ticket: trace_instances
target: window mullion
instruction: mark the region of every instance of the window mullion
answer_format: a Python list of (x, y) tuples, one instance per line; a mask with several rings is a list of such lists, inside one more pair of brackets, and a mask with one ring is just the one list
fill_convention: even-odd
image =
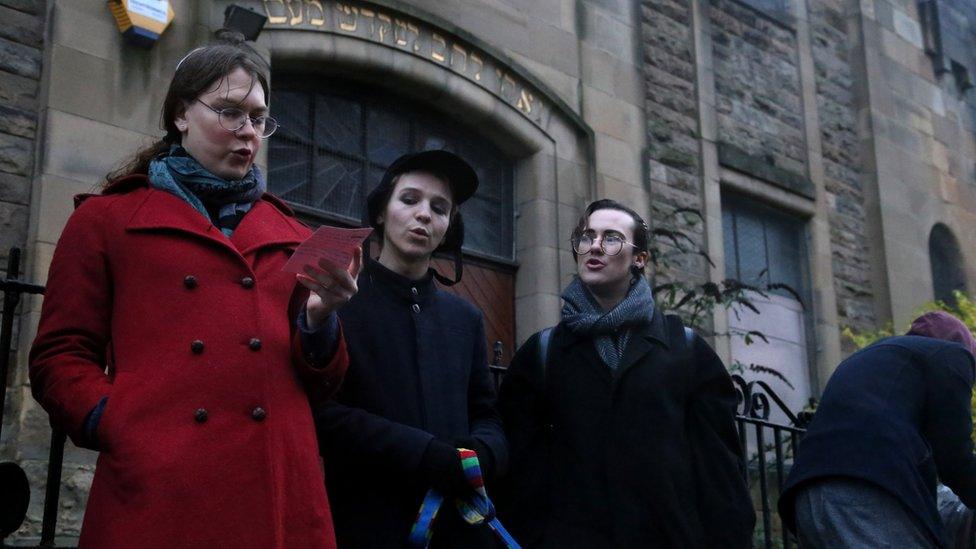
[(316, 171), (315, 169), (316, 163), (317, 151), (315, 115), (316, 117), (316, 94), (309, 91), (308, 95), (308, 144), (306, 148), (308, 156), (307, 171), (307, 182), (305, 186), (305, 203), (309, 205), (313, 204), (312, 194), (315, 183), (314, 179)]

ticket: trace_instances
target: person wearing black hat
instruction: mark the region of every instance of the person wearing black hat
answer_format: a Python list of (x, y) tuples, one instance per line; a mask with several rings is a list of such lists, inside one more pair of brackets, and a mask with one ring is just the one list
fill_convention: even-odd
[[(506, 466), (507, 446), (495, 404), (495, 391), (488, 369), (483, 316), (475, 307), (463, 299), (438, 289), (435, 281), (449, 285), (460, 281), (463, 228), (459, 206), (476, 192), (478, 177), (466, 162), (450, 152), (438, 150), (405, 155), (391, 165), (376, 188), (368, 196), (364, 222), (374, 227), (382, 245), (378, 260), (369, 259), (358, 279), (358, 293), (339, 312), (351, 362), (343, 385), (334, 400), (313, 410), (328, 478), (327, 485), (340, 547), (404, 547), (426, 492), (432, 487), (449, 497), (466, 495), (470, 489), (455, 448), (464, 447), (476, 451), (488, 482)], [(492, 547), (489, 528), (465, 524), (452, 505), (442, 507), (433, 529), (432, 546)], [(434, 252), (451, 253), (456, 261), (453, 279), (430, 268)]]

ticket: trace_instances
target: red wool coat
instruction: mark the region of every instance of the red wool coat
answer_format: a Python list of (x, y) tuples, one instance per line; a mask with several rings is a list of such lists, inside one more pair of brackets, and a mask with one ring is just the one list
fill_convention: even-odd
[(75, 210), (63, 232), (52, 260), (38, 333), (30, 355), (30, 376), (35, 397), (75, 442), (83, 442), (83, 421), (103, 396), (109, 397), (97, 429), (99, 456), (81, 535), (81, 547), (335, 547), (333, 529), (307, 393), (324, 398), (337, 388), (348, 362), (343, 340), (332, 362), (317, 369), (302, 359), (292, 325), (307, 293), (296, 289), (294, 275), (280, 271), (291, 250), (310, 234), (285, 205), (268, 194), (255, 203), (229, 240), (195, 209), (174, 195), (148, 188), (144, 176), (127, 179), (125, 192), (89, 197)]

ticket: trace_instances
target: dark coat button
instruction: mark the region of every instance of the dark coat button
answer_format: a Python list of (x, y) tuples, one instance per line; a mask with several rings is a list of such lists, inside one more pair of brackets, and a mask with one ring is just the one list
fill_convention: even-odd
[(249, 348), (253, 351), (257, 351), (261, 349), (262, 345), (262, 343), (260, 339), (256, 338), (252, 338), (249, 342)]
[(420, 312), (420, 308), (419, 304), (413, 304), (412, 307), (411, 307), (414, 313), (418, 313)]
[(197, 423), (203, 423), (207, 421), (208, 415), (207, 410), (203, 408), (198, 408), (194, 414), (194, 418)]
[(204, 350), (205, 346), (203, 340), (195, 340), (191, 342), (191, 351), (195, 354), (201, 354)]
[(254, 420), (259, 422), (264, 420), (267, 416), (267, 412), (261, 407), (257, 407), (252, 410), (251, 416)]
[(188, 289), (193, 289), (198, 286), (198, 282), (195, 276), (189, 275), (185, 277), (183, 282), (185, 287)]
[(253, 278), (248, 276), (246, 276), (241, 279), (241, 285), (246, 289), (250, 289), (254, 287), (255, 282)]
[(417, 288), (415, 287), (411, 287), (411, 292), (415, 297), (419, 293)]

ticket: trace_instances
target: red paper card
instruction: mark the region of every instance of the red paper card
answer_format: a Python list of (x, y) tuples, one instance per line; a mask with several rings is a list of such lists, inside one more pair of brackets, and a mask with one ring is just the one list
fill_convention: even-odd
[(349, 264), (354, 251), (372, 232), (372, 228), (347, 229), (328, 226), (322, 226), (298, 247), (293, 254), (282, 268), (285, 272), (300, 273), (305, 274), (304, 267), (308, 265), (318, 266), (320, 259), (324, 259), (338, 266), (345, 267)]

